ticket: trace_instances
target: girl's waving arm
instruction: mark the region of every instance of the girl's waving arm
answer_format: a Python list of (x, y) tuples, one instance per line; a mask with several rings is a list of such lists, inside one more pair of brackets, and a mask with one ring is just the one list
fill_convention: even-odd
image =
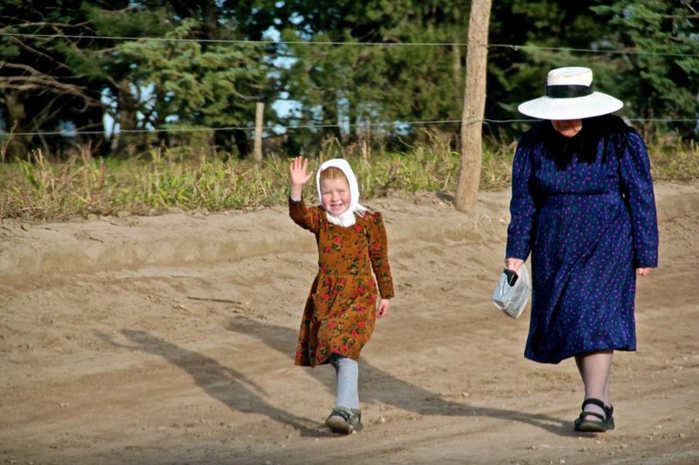
[(304, 185), (312, 178), (313, 172), (307, 172), (308, 164), (308, 160), (302, 157), (297, 157), (290, 163), (290, 181), (289, 210), (290, 216), (296, 224), (315, 233), (319, 228), (320, 222), (318, 209), (310, 208), (306, 208), (302, 198)]

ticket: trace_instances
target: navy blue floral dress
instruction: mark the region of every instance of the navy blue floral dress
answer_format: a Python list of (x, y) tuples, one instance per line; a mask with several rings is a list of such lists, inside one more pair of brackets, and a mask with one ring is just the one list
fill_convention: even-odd
[(511, 222), (508, 228), (507, 257), (526, 259), (531, 254), (532, 283), (533, 287), (530, 328), (525, 351), (525, 358), (544, 363), (557, 363), (572, 356), (600, 350), (636, 350), (634, 309), (636, 279), (635, 268), (656, 267), (658, 259), (658, 230), (653, 187), (647, 150), (641, 137), (634, 131), (605, 135), (591, 152), (594, 159), (582, 161), (574, 154), (564, 168), (556, 161), (555, 156), (547, 156), (539, 132), (549, 121), (544, 121), (525, 134), (519, 142), (514, 159), (512, 177)]

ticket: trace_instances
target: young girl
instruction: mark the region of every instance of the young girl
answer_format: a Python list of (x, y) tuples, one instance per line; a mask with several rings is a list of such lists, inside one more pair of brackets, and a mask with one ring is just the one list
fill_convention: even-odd
[(328, 362), (336, 369), (337, 403), (325, 423), (333, 432), (348, 434), (362, 429), (358, 395), (358, 361), (361, 350), (368, 341), (374, 329), (376, 319), (387, 315), (394, 292), (387, 254), (387, 239), (382, 216), (377, 212), (371, 212), (359, 203), (359, 191), (356, 178), (348, 162), (342, 159), (331, 159), (320, 165), (316, 178), (320, 206), (307, 207), (302, 199), (303, 187), (311, 179), (313, 172), (307, 172), (308, 160), (297, 156), (290, 165), (291, 186), (289, 204), (290, 215), (294, 222), (315, 234), (319, 255), (319, 271), (313, 283), (304, 309), (295, 360), (296, 365), (314, 367)]

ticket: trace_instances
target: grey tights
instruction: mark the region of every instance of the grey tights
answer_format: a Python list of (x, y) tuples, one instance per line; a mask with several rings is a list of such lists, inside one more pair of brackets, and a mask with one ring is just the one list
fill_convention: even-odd
[(330, 363), (335, 369), (336, 373), (337, 395), (336, 407), (344, 407), (352, 409), (359, 409), (358, 386), (358, 363), (353, 359), (336, 354), (333, 354), (330, 358)]

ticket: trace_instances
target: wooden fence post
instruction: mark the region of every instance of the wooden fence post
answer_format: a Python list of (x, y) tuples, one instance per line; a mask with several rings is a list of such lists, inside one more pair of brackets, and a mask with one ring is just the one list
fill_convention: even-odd
[(262, 162), (262, 140), (263, 124), (264, 102), (257, 102), (256, 107), (256, 113), (255, 132), (254, 139), (253, 160), (256, 162)]

